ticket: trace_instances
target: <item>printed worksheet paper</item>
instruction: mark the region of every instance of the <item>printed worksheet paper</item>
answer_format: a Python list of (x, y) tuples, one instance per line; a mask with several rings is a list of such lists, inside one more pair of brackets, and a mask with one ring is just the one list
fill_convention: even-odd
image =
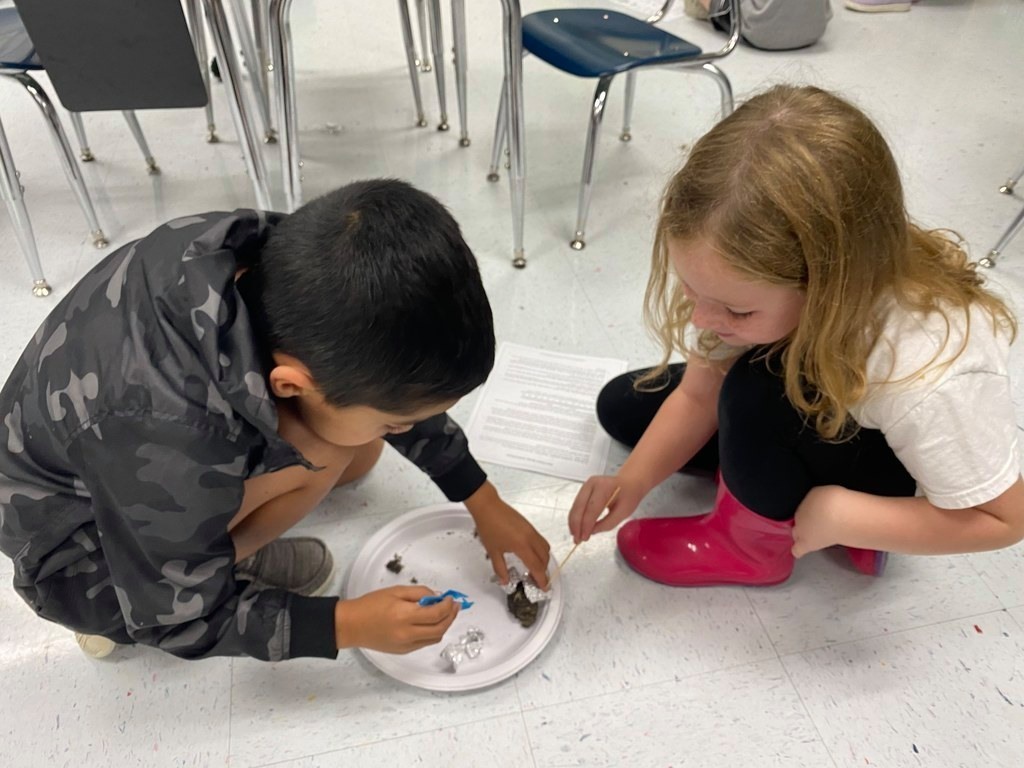
[(610, 439), (597, 422), (595, 408), (596, 398), (605, 382), (626, 371), (626, 361), (553, 352), (516, 344), (501, 343), (494, 368), (480, 395), (467, 429), (471, 450), (478, 460), (579, 481), (605, 471)]

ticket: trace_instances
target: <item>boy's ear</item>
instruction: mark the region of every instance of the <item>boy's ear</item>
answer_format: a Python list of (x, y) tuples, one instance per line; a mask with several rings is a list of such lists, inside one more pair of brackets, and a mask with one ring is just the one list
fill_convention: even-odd
[(316, 390), (315, 384), (309, 371), (301, 362), (289, 355), (274, 352), (273, 357), (275, 365), (269, 375), (269, 382), (270, 388), (274, 395), (279, 398), (300, 397)]

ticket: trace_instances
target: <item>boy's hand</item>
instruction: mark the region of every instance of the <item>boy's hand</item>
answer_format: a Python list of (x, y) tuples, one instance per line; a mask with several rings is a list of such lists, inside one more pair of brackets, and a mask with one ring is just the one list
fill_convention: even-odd
[(508, 582), (508, 569), (503, 555), (509, 551), (519, 557), (533, 579), (542, 590), (550, 588), (547, 570), (550, 554), (550, 545), (520, 513), (500, 499), (494, 487), (488, 481), (464, 502), (474, 519), (480, 539), (489, 557), (495, 573), (503, 585)]
[(439, 642), (458, 614), (460, 606), (449, 597), (434, 606), (419, 606), (418, 599), (435, 593), (423, 586), (397, 586), (371, 592), (358, 598), (339, 601), (335, 611), (336, 640), (338, 648), (361, 647), (394, 654), (404, 654)]

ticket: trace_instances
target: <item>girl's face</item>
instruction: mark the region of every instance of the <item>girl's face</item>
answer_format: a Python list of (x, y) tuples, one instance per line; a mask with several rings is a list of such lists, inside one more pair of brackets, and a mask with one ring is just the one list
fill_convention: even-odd
[(694, 302), (692, 321), (696, 327), (716, 333), (725, 343), (734, 346), (770, 344), (785, 338), (797, 327), (806, 296), (802, 290), (754, 280), (741, 274), (727, 264), (706, 239), (690, 240), (669, 240), (668, 254), (688, 298)]

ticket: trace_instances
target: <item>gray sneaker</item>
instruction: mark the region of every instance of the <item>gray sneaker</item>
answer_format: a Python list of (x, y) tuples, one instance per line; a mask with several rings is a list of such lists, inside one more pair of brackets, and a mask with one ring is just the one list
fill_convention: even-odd
[(321, 596), (330, 584), (334, 569), (333, 558), (325, 543), (318, 539), (309, 537), (280, 538), (268, 544), (254, 554), (236, 564), (236, 577), (251, 580), (257, 588), (280, 588), (306, 596)]

